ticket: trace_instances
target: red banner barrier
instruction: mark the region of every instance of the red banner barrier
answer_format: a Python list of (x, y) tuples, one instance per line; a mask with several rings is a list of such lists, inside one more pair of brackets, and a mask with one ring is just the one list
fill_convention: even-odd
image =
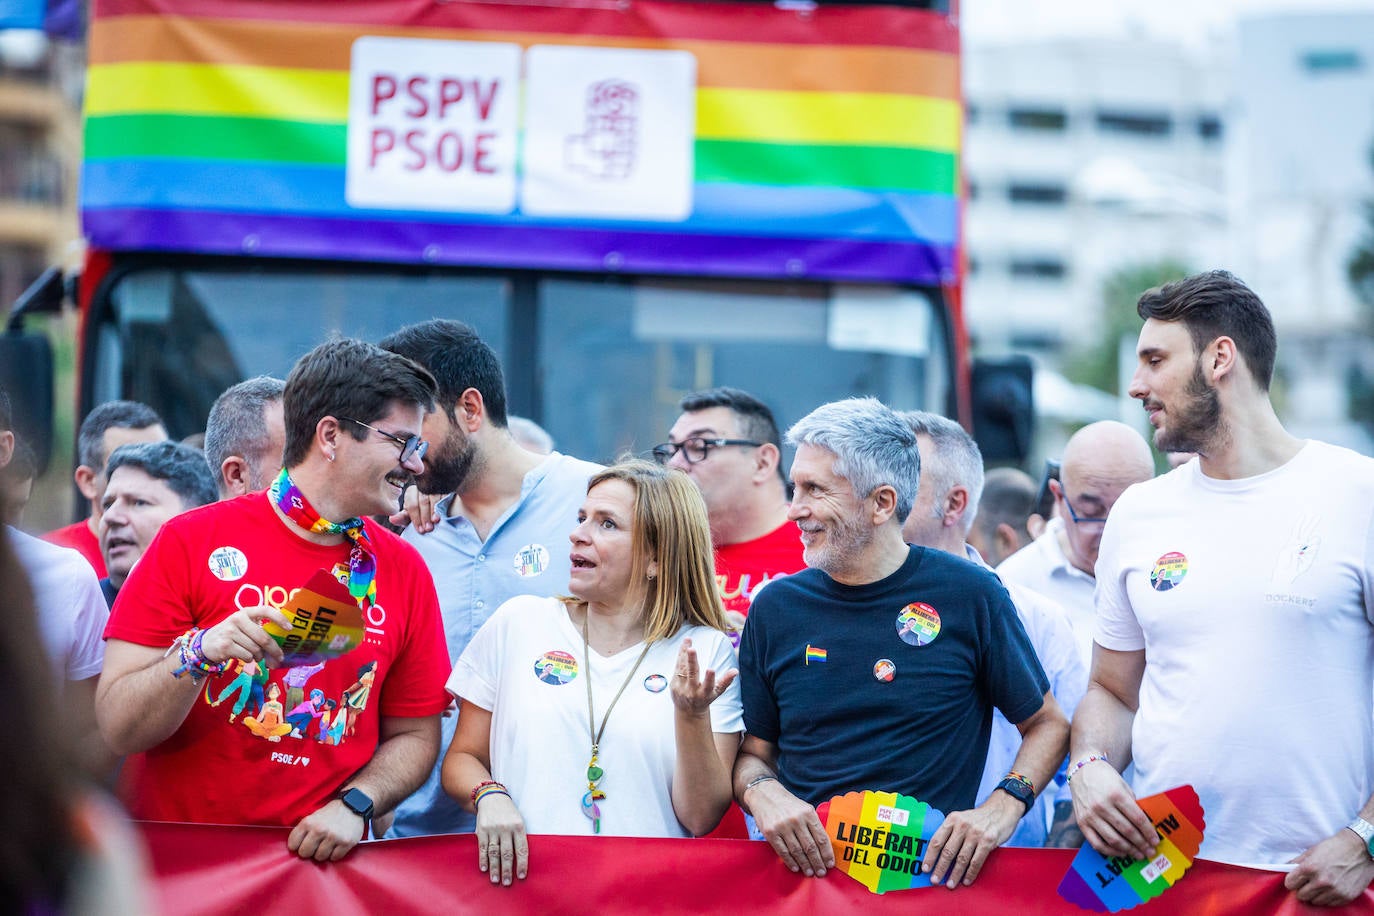
[[(531, 836), (530, 877), (510, 888), (496, 887), (477, 868), (474, 836), (456, 835), (376, 842), (361, 846), (340, 863), (304, 862), (287, 852), (285, 829), (144, 823), (140, 825), (151, 856), (161, 911), (182, 915), (258, 913), (329, 914), (426, 914), (501, 910), (514, 912), (699, 914), (705, 912), (788, 914), (842, 913), (879, 904), (901, 907), (904, 912), (951, 914), (1084, 914), (1059, 897), (1056, 890), (1074, 855), (1070, 850), (1002, 849), (992, 855), (975, 885), (952, 892), (939, 887), (900, 891), (877, 897), (838, 870), (819, 880), (792, 875), (765, 844), (736, 840), (689, 840)], [(1354, 912), (1374, 914), (1374, 892), (1341, 911), (1304, 906), (1283, 888), (1283, 875), (1198, 860), (1180, 884), (1142, 910), (1150, 913), (1225, 914), (1304, 914)]]

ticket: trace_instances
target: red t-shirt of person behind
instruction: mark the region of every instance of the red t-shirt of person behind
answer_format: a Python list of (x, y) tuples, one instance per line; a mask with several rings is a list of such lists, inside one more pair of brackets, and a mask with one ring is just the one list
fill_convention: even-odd
[(97, 578), (105, 578), (108, 574), (98, 540), (89, 527), (87, 520), (83, 520), (41, 535), (42, 539), (50, 543), (76, 550), (88, 561), (96, 572)]
[[(364, 612), (366, 631), (361, 647), (318, 666), (277, 669), (236, 663), (219, 676), (206, 678), (196, 702), (178, 730), (160, 745), (128, 758), (121, 774), (121, 796), (133, 817), (147, 820), (289, 826), (333, 799), (346, 781), (371, 759), (379, 742), (379, 718), (436, 716), (449, 704), (444, 686), (450, 667), (436, 595), (428, 569), (413, 548), (369, 521), (366, 527), (377, 552), (377, 602)], [(121, 589), (104, 636), (163, 649), (193, 625), (208, 629), (241, 607), (280, 606), (320, 568), (346, 579), (349, 545), (315, 545), (291, 532), (261, 492), (189, 511), (164, 525)]]
[(774, 578), (797, 572), (805, 568), (800, 532), (795, 523), (788, 521), (771, 532), (755, 540), (717, 547), (715, 551), (716, 581), (726, 611), (734, 611), (747, 616), (754, 592), (764, 583)]

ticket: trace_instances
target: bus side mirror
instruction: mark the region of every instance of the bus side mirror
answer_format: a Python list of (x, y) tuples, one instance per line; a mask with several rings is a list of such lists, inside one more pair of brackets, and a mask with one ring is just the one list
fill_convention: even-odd
[(10, 314), (5, 332), (0, 335), (0, 381), (11, 402), (15, 435), (32, 449), (39, 475), (46, 471), (52, 457), (55, 373), (53, 354), (49, 340), (45, 335), (24, 330), (24, 317), (29, 314), (56, 312), (60, 310), (65, 289), (62, 271), (57, 268), (49, 268), (20, 296)]
[(971, 380), (973, 420), (973, 433), (987, 465), (1023, 465), (1031, 450), (1034, 428), (1034, 407), (1032, 391), (1033, 365), (1027, 356), (1011, 356), (1003, 358), (975, 360)]

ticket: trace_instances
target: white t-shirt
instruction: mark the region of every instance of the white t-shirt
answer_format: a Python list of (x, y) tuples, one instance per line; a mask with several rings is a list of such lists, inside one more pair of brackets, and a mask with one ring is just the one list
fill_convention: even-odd
[(1090, 669), (1094, 631), (1094, 577), (1073, 566), (1059, 543), (1064, 521), (1055, 518), (1050, 520), (1043, 535), (1005, 559), (995, 570), (1003, 581), (1024, 586), (1058, 604), (1069, 616), (1084, 668)]
[(38, 613), (40, 631), (54, 668), (60, 678), (67, 681), (82, 681), (98, 675), (103, 666), (104, 645), (102, 635), (110, 612), (91, 565), (77, 551), (52, 544), (30, 536), (10, 526), (6, 531), (20, 563), (27, 573)]
[(1197, 461), (1127, 490), (1113, 509), (1102, 542), (1097, 570), (1097, 643), (1118, 651), (1145, 650), (1146, 662), (1132, 737), (1136, 793), (1147, 796), (1188, 782), (1198, 790), (1205, 812), (1204, 857), (1239, 864), (1280, 864), (1340, 830), (1362, 807), (1374, 787), (1374, 738), (1371, 715), (1374, 653), (1374, 461), (1344, 449), (1310, 440), (1289, 463), (1265, 474), (1235, 481), (1206, 478)]
[[(506, 784), (531, 834), (591, 835), (593, 822), (581, 810), (591, 749), (583, 638), (561, 601), (521, 595), (504, 603), (476, 634), (457, 663), (447, 685), (452, 694), (492, 712), (490, 747), (492, 778)], [(604, 659), (591, 649), (591, 679), (596, 726), (628, 675), (629, 683), (612, 710), (599, 748), (599, 763), (605, 774), (599, 785), (607, 797), (600, 802), (602, 835), (684, 837), (689, 835), (676, 818), (670, 797), (676, 756), (675, 715), (669, 687), (682, 639), (691, 637), (702, 670), (713, 668), (719, 675), (739, 666), (726, 634), (704, 627), (685, 627), (672, 637), (653, 644), (633, 675), (629, 675), (645, 646), (640, 642)], [(711, 706), (712, 731), (718, 734), (743, 732), (741, 699), (737, 679)]]

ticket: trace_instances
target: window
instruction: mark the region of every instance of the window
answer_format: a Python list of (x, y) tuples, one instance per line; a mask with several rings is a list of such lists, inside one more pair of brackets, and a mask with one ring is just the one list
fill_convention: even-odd
[(1154, 137), (1168, 136), (1172, 130), (1172, 119), (1166, 114), (1158, 113), (1099, 110), (1096, 115), (1097, 128), (1105, 133)]
[(1331, 75), (1359, 72), (1364, 66), (1360, 53), (1353, 49), (1323, 49), (1304, 52), (1301, 59), (1303, 68), (1314, 74)]
[(1014, 108), (1008, 111), (1008, 124), (1014, 129), (1037, 131), (1051, 131), (1060, 132), (1065, 130), (1067, 126), (1067, 114), (1059, 109)]
[(1066, 204), (1067, 196), (1067, 189), (1064, 185), (1049, 183), (1012, 183), (1008, 188), (1008, 197), (1011, 202), (1017, 204), (1046, 205), (1054, 206)]
[(1214, 114), (1205, 114), (1199, 116), (1197, 120), (1197, 132), (1202, 139), (1212, 141), (1221, 139), (1222, 133), (1222, 123), (1220, 117)]
[(1014, 258), (1010, 263), (1010, 272), (1013, 278), (1027, 280), (1062, 280), (1067, 274), (1067, 266), (1063, 259), (1052, 257)]

